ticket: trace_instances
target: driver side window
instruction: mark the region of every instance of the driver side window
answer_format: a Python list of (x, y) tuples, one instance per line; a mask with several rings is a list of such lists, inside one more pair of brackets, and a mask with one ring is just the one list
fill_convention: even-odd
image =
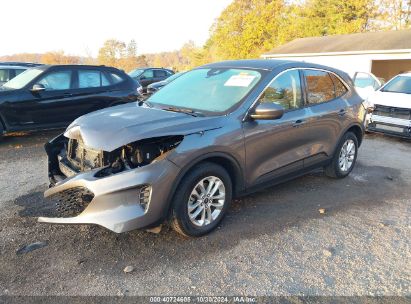
[(277, 77), (266, 89), (260, 98), (258, 102), (265, 103), (275, 103), (281, 106), (286, 110), (291, 110), (301, 108), (303, 105), (300, 76), (298, 70), (292, 70), (284, 73)]
[(72, 71), (68, 70), (64, 71), (57, 71), (49, 73), (38, 81), (37, 84), (39, 84), (43, 85), (46, 89), (47, 90), (63, 90), (70, 89), (71, 85), (71, 79)]

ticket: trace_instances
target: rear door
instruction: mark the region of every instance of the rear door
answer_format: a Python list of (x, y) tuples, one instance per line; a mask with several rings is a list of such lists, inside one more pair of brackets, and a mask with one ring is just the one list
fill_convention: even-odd
[(305, 140), (310, 143), (302, 153), (307, 156), (304, 160), (304, 167), (310, 167), (310, 166), (326, 160), (331, 157), (345, 123), (348, 113), (348, 103), (345, 98), (348, 92), (347, 87), (339, 77), (333, 73), (327, 71), (314, 69), (304, 69), (304, 80), (306, 95), (307, 110), (304, 125)]
[(154, 82), (158, 82), (163, 80), (167, 78), (169, 76), (167, 72), (165, 70), (161, 69), (155, 69), (154, 72)]
[(112, 78), (103, 70), (97, 69), (79, 68), (81, 67), (75, 69), (74, 87), (72, 96), (70, 102), (65, 105), (65, 110), (69, 113), (68, 120), (70, 122), (83, 115), (93, 111), (107, 107), (116, 98), (111, 96), (114, 89)]

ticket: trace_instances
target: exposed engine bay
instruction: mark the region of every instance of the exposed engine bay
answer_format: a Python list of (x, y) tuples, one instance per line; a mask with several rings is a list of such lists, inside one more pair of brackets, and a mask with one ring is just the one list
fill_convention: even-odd
[(51, 157), (48, 158), (56, 161), (49, 163), (54, 175), (59, 175), (63, 174), (66, 177), (72, 176), (80, 172), (88, 171), (99, 168), (103, 168), (96, 175), (96, 177), (103, 177), (118, 173), (123, 171), (140, 167), (147, 165), (157, 160), (164, 158), (166, 154), (177, 147), (183, 139), (183, 136), (169, 136), (145, 139), (121, 147), (111, 152), (96, 150), (86, 147), (82, 141), (77, 139), (69, 139), (63, 136), (46, 145), (46, 150)]

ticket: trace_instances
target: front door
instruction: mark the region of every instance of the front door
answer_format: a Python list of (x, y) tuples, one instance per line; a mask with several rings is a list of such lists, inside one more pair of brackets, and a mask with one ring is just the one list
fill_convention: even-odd
[(285, 111), (284, 115), (280, 119), (274, 120), (257, 120), (247, 119), (243, 124), (243, 128), (245, 140), (247, 186), (252, 186), (292, 172), (303, 168), (303, 160), (306, 156), (306, 146), (310, 144), (306, 141), (305, 126), (305, 119), (307, 110), (304, 106), (304, 100), (302, 92), (301, 79), (301, 75), (299, 70), (287, 70), (275, 78), (262, 94), (257, 103), (276, 103), (284, 107)]
[(61, 111), (61, 105), (69, 101), (72, 94), (72, 86), (73, 72), (68, 69), (63, 70), (56, 70), (48, 72), (38, 79), (35, 83), (44, 86), (45, 91), (33, 92), (30, 90), (33, 84), (31, 84), (26, 88), (21, 89), (20, 96), (8, 104), (7, 115), (7, 120), (14, 123), (10, 125), (13, 128), (27, 128), (31, 129), (37, 127), (47, 127), (64, 126), (64, 122), (69, 113)]

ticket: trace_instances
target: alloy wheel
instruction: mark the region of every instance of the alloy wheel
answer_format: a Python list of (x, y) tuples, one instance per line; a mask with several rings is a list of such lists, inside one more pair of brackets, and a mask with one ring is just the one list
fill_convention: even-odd
[(339, 167), (342, 172), (348, 172), (351, 168), (353, 165), (355, 157), (356, 151), (356, 147), (354, 141), (351, 139), (347, 139), (344, 143), (341, 149), (339, 157)]
[(191, 193), (187, 204), (189, 218), (192, 223), (197, 226), (204, 226), (208, 225), (217, 219), (221, 212), (224, 206), (226, 198), (225, 186), (223, 182), (220, 178), (213, 176), (209, 176), (204, 178), (196, 184)]

